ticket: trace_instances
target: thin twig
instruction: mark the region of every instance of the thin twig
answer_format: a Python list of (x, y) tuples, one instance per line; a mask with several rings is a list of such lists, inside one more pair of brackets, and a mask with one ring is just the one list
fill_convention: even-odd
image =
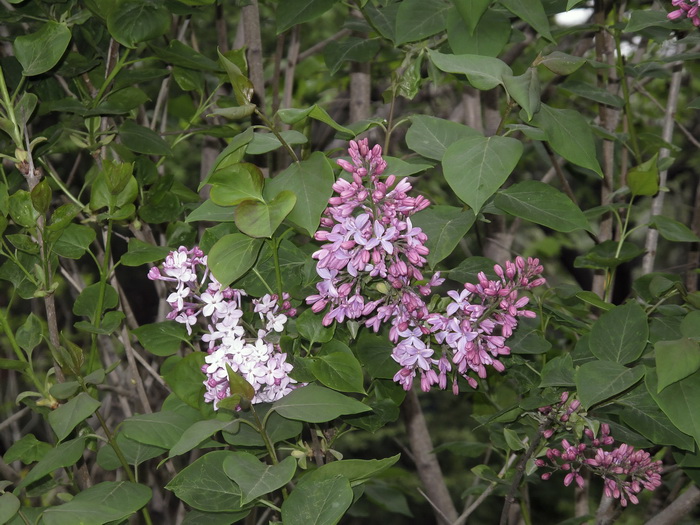
[(527, 462), (537, 449), (542, 438), (542, 432), (546, 429), (546, 424), (542, 423), (539, 427), (536, 434), (527, 450), (520, 459), (516, 467), (514, 475), (508, 492), (506, 496), (500, 519), (500, 525), (507, 525), (510, 508), (515, 499), (515, 495), (518, 490), (521, 481), (524, 475)]
[(30, 410), (28, 406), (20, 410), (9, 417), (0, 423), (0, 432), (4, 430), (4, 429), (20, 419)]

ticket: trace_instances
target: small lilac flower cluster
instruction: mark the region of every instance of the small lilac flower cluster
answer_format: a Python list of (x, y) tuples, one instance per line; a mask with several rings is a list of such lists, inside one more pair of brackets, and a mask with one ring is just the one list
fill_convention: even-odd
[[(574, 482), (582, 489), (584, 485), (584, 479), (580, 472), (585, 469), (602, 478), (604, 483), (604, 493), (608, 497), (620, 500), (620, 504), (624, 507), (630, 502), (636, 505), (639, 501), (637, 495), (645, 488), (652, 491), (661, 485), (662, 461), (652, 461), (649, 453), (624, 444), (610, 450), (605, 450), (615, 443), (608, 424), (602, 423), (598, 436), (589, 428), (583, 429), (583, 437), (587, 443), (580, 442), (572, 443), (566, 439), (561, 439), (561, 448), (548, 448), (545, 454), (549, 464), (542, 458), (535, 460), (536, 467), (550, 467), (552, 471), (541, 474), (542, 480), (549, 480), (554, 471), (561, 470), (567, 473), (564, 479), (564, 485), (568, 486)], [(580, 403), (577, 399), (567, 404), (568, 392), (564, 392), (560, 403), (554, 407), (545, 407), (539, 411), (546, 415), (551, 423), (565, 429), (570, 417), (580, 409)], [(555, 429), (549, 428), (542, 433), (548, 440), (553, 434)]]
[(246, 295), (245, 291), (222, 286), (207, 268), (207, 258), (198, 246), (191, 249), (181, 247), (167, 256), (161, 268), (153, 267), (148, 274), (149, 279), (170, 282), (176, 289), (166, 298), (171, 310), (166, 317), (185, 325), (189, 334), (197, 323), (199, 314), (206, 319), (208, 332), (200, 338), (208, 347), (202, 371), (207, 377), (204, 383), (206, 390), (203, 398), (217, 409), (219, 401), (231, 395), (228, 376), (227, 365), (252, 385), (255, 395), (251, 402), (255, 403), (276, 401), (294, 389), (296, 381), (289, 376), (293, 366), (286, 361), (287, 356), (273, 342), (275, 333), (282, 332), (289, 317), (297, 315), (286, 293), (280, 306), (278, 296), (269, 294), (257, 299), (252, 299), (253, 312), (259, 320), (259, 327), (253, 336), (249, 336), (253, 329), (243, 321), (244, 312), (242, 307), (243, 299)]
[[(314, 238), (325, 243), (312, 256), (318, 260), (317, 271), (322, 280), (317, 285), (317, 293), (306, 298), (316, 314), (331, 306), (323, 319), (323, 325), (360, 318), (368, 328), (378, 331), (383, 324), (390, 324), (389, 339), (396, 344), (392, 357), (402, 367), (393, 378), (408, 391), (419, 373), (422, 390), (427, 391), (434, 385), (447, 389), (448, 373), (452, 372), (452, 390), (458, 394), (457, 375), (463, 376), (474, 389), (478, 382), (467, 374), (472, 371), (482, 378), (486, 378), (486, 365), (501, 371), (505, 368), (497, 357), (511, 353), (504, 341), (511, 335), (519, 316), (534, 317), (534, 313), (524, 309), (529, 300), (518, 293), (541, 285), (546, 281), (536, 276), (543, 271), (538, 260), (517, 258), (515, 263), (507, 263), (505, 270), (498, 265), (494, 268), (500, 279), (491, 281), (481, 272), (478, 285), (467, 284), (462, 292), (447, 292), (453, 300), (444, 314), (430, 312), (424, 299), (431, 294), (431, 289), (445, 282), (438, 272), (426, 282), (421, 271), (429, 251), (425, 244), (427, 237), (421, 229), (412, 225), (410, 216), (426, 208), (431, 203), (422, 196), (412, 197), (407, 194), (413, 188), (406, 178), (397, 183), (395, 175), (388, 175), (383, 182), (379, 179), (387, 167), (378, 144), (370, 149), (366, 139), (350, 142), (349, 153), (352, 162), (342, 159), (337, 162), (351, 176), (351, 180), (339, 179), (332, 187), (338, 195), (331, 198)], [(443, 349), (440, 359), (434, 358), (435, 350), (429, 347), (434, 339)]]
[(690, 18), (692, 22), (696, 27), (700, 26), (700, 0), (672, 0), (672, 5), (679, 8), (667, 14), (668, 19), (673, 20), (677, 20), (683, 17)]

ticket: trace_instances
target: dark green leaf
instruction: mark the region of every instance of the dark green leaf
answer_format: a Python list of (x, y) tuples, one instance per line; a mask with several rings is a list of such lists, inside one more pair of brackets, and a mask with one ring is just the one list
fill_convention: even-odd
[(337, 0), (286, 0), (278, 5), (276, 13), (277, 27), (277, 35), (296, 25), (314, 20), (330, 9), (335, 4)]
[(230, 206), (239, 204), (245, 200), (256, 200), (264, 202), (262, 192), (264, 180), (261, 170), (257, 166), (247, 163), (238, 163), (223, 167), (211, 174), (208, 181), (212, 186), (210, 197), (212, 202), (219, 206)]
[(700, 442), (700, 405), (698, 401), (700, 397), (700, 371), (668, 386), (658, 393), (657, 377), (654, 369), (647, 369), (646, 376), (646, 384), (647, 390), (655, 400), (659, 407), (679, 430), (694, 437), (696, 444)]
[(192, 222), (203, 221), (219, 223), (224, 222), (234, 222), (234, 211), (235, 207), (231, 206), (220, 206), (216, 204), (211, 200), (206, 200), (198, 207), (188, 214), (185, 220), (187, 223)]
[(173, 39), (169, 43), (167, 48), (163, 48), (155, 46), (151, 48), (157, 57), (169, 64), (200, 71), (220, 72), (221, 70), (217, 62), (200, 53), (191, 47), (177, 39)]
[(452, 2), (455, 6), (458, 12), (466, 24), (470, 33), (473, 33), (480, 21), (487, 11), (490, 4), (492, 3), (491, 0), (453, 0)]
[(103, 313), (106, 309), (110, 309), (116, 307), (118, 303), (118, 295), (115, 289), (109, 284), (104, 285), (105, 289), (102, 304), (102, 311), (97, 311), (99, 299), (101, 283), (95, 283), (88, 286), (82, 291), (73, 304), (73, 314), (80, 316), (86, 316), (94, 323), (95, 319)]
[(167, 256), (170, 251), (169, 247), (155, 246), (134, 238), (130, 238), (128, 242), (128, 247), (127, 252), (121, 257), (120, 262), (126, 266), (139, 266), (148, 263), (162, 260)]
[(676, 242), (700, 242), (700, 238), (689, 228), (685, 225), (675, 220), (665, 216), (659, 215), (654, 215), (650, 224), (656, 228), (661, 236), (668, 240)]
[(644, 368), (640, 366), (633, 368), (627, 368), (621, 364), (610, 361), (595, 360), (585, 363), (578, 368), (575, 375), (577, 392), (582, 405), (586, 411), (597, 403), (607, 400), (631, 387), (644, 376)]
[(162, 322), (143, 325), (131, 331), (136, 336), (143, 347), (152, 354), (160, 356), (166, 356), (174, 354), (181, 348), (182, 344), (187, 342), (189, 339), (186, 328), (183, 324), (172, 321), (164, 321)]
[(369, 407), (354, 399), (329, 389), (310, 384), (295, 390), (288, 395), (273, 404), (272, 409), (282, 416), (286, 418), (310, 422), (323, 422), (333, 420), (341, 415), (362, 413), (369, 410)]
[(406, 143), (410, 149), (427, 158), (441, 160), (449, 146), (461, 139), (481, 136), (479, 132), (463, 124), (426, 115), (416, 115), (411, 118), (411, 126), (406, 135)]
[(168, 457), (169, 458), (184, 454), (196, 448), (213, 435), (220, 431), (228, 429), (234, 429), (241, 423), (237, 420), (229, 421), (225, 421), (214, 419), (197, 421), (183, 432), (179, 440), (173, 446), (170, 450)]
[(107, 28), (114, 39), (124, 46), (132, 48), (139, 43), (154, 39), (166, 33), (170, 27), (171, 16), (168, 10), (161, 1), (125, 0), (117, 0), (107, 18)]
[(122, 424), (122, 431), (126, 437), (135, 441), (149, 445), (167, 449), (171, 449), (180, 439), (184, 431), (194, 423), (196, 419), (182, 413), (170, 411), (162, 411), (150, 414), (136, 415), (124, 420)]
[(334, 352), (319, 356), (312, 361), (310, 368), (315, 377), (323, 384), (328, 387), (343, 392), (347, 392), (364, 393), (362, 368), (357, 360), (351, 353), (339, 352)]
[(74, 259), (79, 259), (85, 254), (89, 247), (96, 237), (95, 231), (90, 226), (73, 223), (67, 226), (53, 245), (53, 252), (63, 257)]
[(262, 238), (271, 238), (274, 233), (294, 207), (296, 203), (296, 196), (294, 192), (288, 190), (284, 190), (277, 194), (273, 199), (268, 202), (263, 202), (251, 200), (246, 200), (239, 203), (234, 213), (234, 217), (236, 226), (241, 232), (251, 237)]
[(450, 47), (455, 54), (475, 54), (495, 57), (499, 55), (510, 39), (511, 31), (511, 24), (509, 18), (502, 13), (494, 11), (486, 11), (474, 31), (469, 29), (466, 21), (461, 17), (449, 17), (447, 23), (447, 31)]
[(6, 523), (15, 516), (20, 507), (20, 502), (16, 495), (9, 492), (4, 492), (0, 497), (0, 524), (4, 524)]
[(686, 338), (670, 341), (659, 341), (654, 344), (655, 359), (657, 368), (658, 384), (659, 392), (668, 386), (693, 374), (700, 368), (700, 345), (694, 340)]
[(534, 115), (540, 109), (541, 103), (541, 90), (539, 78), (537, 71), (531, 67), (524, 74), (517, 76), (503, 75), (504, 86), (508, 94), (526, 113), (529, 121)]
[[(253, 155), (261, 155), (275, 150), (282, 147), (282, 142), (273, 133), (255, 133), (252, 140), (248, 145), (246, 152)], [(304, 144), (308, 141), (305, 135), (295, 130), (287, 130), (279, 133), (281, 138), (289, 145), (293, 145)]]
[(501, 0), (502, 5), (518, 17), (529, 24), (541, 36), (553, 43), (556, 43), (549, 29), (549, 21), (541, 0)]
[(494, 271), (495, 261), (488, 258), (477, 256), (465, 258), (456, 268), (449, 271), (448, 275), (449, 279), (462, 284), (469, 282), (475, 284), (478, 282), (478, 273), (484, 272), (488, 279), (499, 279)]
[(143, 126), (137, 124), (131, 120), (127, 120), (119, 127), (119, 136), (123, 145), (134, 152), (151, 155), (159, 155), (163, 156), (172, 154), (170, 148), (166, 141), (161, 138), (157, 133)]
[(223, 467), (225, 472), (238, 486), (241, 491), (242, 505), (249, 503), (286, 485), (292, 478), (296, 470), (296, 461), (291, 455), (276, 465), (267, 465), (251, 454), (244, 452), (234, 452), (225, 459)]
[(76, 426), (89, 417), (100, 407), (101, 403), (85, 392), (82, 392), (66, 403), (49, 413), (48, 420), (59, 441), (63, 441), (71, 432)]
[(546, 363), (542, 370), (541, 381), (539, 387), (543, 388), (551, 386), (556, 386), (571, 387), (575, 385), (575, 373), (573, 361), (571, 355), (567, 355), (555, 357)]
[(4, 454), (3, 459), (7, 464), (19, 460), (26, 465), (41, 460), (53, 447), (47, 443), (38, 440), (33, 434), (29, 433), (13, 443)]
[(312, 343), (325, 343), (332, 340), (335, 329), (335, 325), (328, 326), (323, 326), (321, 316), (316, 314), (310, 309), (306, 309), (296, 320), (296, 328), (300, 335)]
[(452, 4), (443, 0), (406, 0), (399, 5), (396, 18), (395, 37), (397, 45), (424, 39), (446, 29), (447, 13), (452, 9)]
[(492, 89), (499, 85), (503, 85), (503, 76), (512, 76), (512, 71), (506, 63), (497, 58), (471, 54), (453, 55), (443, 54), (436, 51), (429, 50), (428, 55), (437, 68), (445, 72), (462, 74), (466, 75), (471, 85), (477, 89), (482, 90), (487, 90)]
[(363, 332), (354, 348), (357, 356), (372, 378), (381, 379), (392, 379), (399, 369), (398, 364), (391, 358), (393, 346), (386, 337), (375, 335), (367, 332)]
[(628, 242), (623, 242), (621, 247), (618, 253), (619, 243), (616, 241), (605, 241), (593, 247), (587, 254), (577, 257), (573, 265), (578, 268), (586, 268), (601, 269), (614, 268), (624, 263), (632, 260), (643, 254), (644, 250), (639, 247), (635, 244)]
[(430, 266), (434, 267), (437, 263), (448, 257), (471, 228), (475, 220), (474, 213), (470, 210), (465, 211), (460, 208), (449, 206), (433, 206), (418, 213), (411, 218), (414, 226), (421, 228), (428, 237), (426, 244), (430, 251), (426, 258)]
[(40, 320), (34, 313), (30, 313), (24, 323), (16, 330), (15, 338), (18, 345), (30, 356), (32, 351), (41, 341), (43, 333), (42, 325)]
[(616, 108), (620, 108), (624, 107), (624, 99), (610, 92), (603, 88), (590, 84), (573, 81), (570, 80), (560, 86), (560, 89), (566, 92), (606, 105)]
[(570, 55), (559, 51), (555, 51), (535, 60), (535, 65), (543, 65), (551, 71), (559, 75), (568, 75), (576, 71), (586, 62), (586, 58)]
[(229, 285), (244, 275), (253, 266), (262, 245), (262, 240), (249, 237), (239, 233), (233, 233), (225, 236), (218, 241), (211, 249), (208, 255), (208, 265), (216, 279), (224, 286)]
[(349, 37), (340, 42), (331, 42), (325, 48), (323, 53), (325, 62), (333, 76), (342, 67), (343, 63), (347, 61), (368, 62), (378, 51), (380, 47), (380, 43), (378, 39), (370, 39), (353, 37)]
[(285, 525), (334, 525), (339, 522), (353, 501), (353, 493), (348, 479), (343, 476), (339, 475), (332, 478), (310, 481), (296, 487), (282, 505), (282, 518)]
[(525, 181), (516, 184), (501, 192), (495, 197), (495, 205), (502, 210), (510, 214), (542, 225), (561, 232), (569, 232), (581, 229), (590, 229), (588, 221), (582, 211), (565, 195), (549, 185), (538, 181)]
[(37, 481), (57, 469), (74, 465), (82, 456), (84, 451), (87, 438), (82, 437), (67, 441), (58, 445), (47, 453), (17, 485), (18, 489), (29, 485)]

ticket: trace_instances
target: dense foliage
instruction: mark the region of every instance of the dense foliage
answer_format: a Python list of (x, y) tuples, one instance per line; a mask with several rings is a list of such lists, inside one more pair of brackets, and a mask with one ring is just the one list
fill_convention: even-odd
[[(0, 35), (0, 400), (0, 524), (207, 523), (502, 523), (694, 523), (700, 498), (700, 296), (697, 290), (700, 196), (696, 176), (699, 119), (694, 70), (700, 44), (697, 1), (525, 0), (236, 0), (2, 0)], [(560, 15), (583, 14), (577, 23)]]

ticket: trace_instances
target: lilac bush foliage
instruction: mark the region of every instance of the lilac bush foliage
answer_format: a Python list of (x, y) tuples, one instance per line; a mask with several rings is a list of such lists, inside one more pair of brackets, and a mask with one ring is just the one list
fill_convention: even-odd
[[(149, 279), (169, 282), (175, 289), (166, 299), (171, 308), (167, 318), (185, 325), (190, 336), (201, 315), (208, 330), (201, 337), (201, 341), (208, 347), (202, 371), (207, 377), (204, 383), (206, 390), (203, 398), (217, 409), (219, 401), (231, 395), (227, 366), (240, 375), (254, 388), (255, 395), (251, 402), (255, 403), (276, 401), (293, 390), (297, 382), (289, 376), (293, 366), (287, 362), (287, 354), (282, 352), (274, 342), (274, 335), (282, 332), (289, 317), (297, 315), (286, 293), (281, 305), (276, 294), (268, 294), (258, 299), (252, 299), (253, 317), (249, 322), (244, 320), (243, 302), (246, 295), (245, 291), (222, 286), (207, 268), (207, 257), (198, 246), (191, 249), (181, 247), (167, 256), (161, 268), (153, 267), (148, 274)], [(250, 325), (257, 320), (257, 329)]]
[[(620, 504), (624, 507), (630, 502), (636, 505), (639, 501), (637, 495), (644, 489), (652, 491), (661, 485), (662, 461), (652, 461), (649, 453), (626, 444), (611, 448), (615, 441), (611, 435), (609, 424), (602, 423), (597, 435), (591, 428), (583, 428), (582, 441), (570, 437), (561, 439), (559, 448), (548, 448), (545, 453), (548, 462), (540, 458), (535, 461), (536, 467), (549, 467), (551, 471), (541, 474), (542, 480), (547, 480), (558, 470), (565, 472), (564, 485), (568, 486), (574, 481), (581, 489), (585, 483), (580, 471), (587, 470), (603, 479), (605, 496), (621, 500)], [(568, 433), (573, 430), (572, 421), (585, 421), (578, 412), (581, 406), (579, 401), (575, 399), (569, 400), (569, 392), (564, 392), (559, 403), (554, 406), (544, 407), (538, 410), (544, 418), (543, 424), (549, 427), (542, 431), (544, 438), (549, 439), (557, 432)]]
[(543, 271), (537, 259), (516, 258), (515, 263), (507, 262), (505, 270), (496, 264), (495, 270), (500, 279), (492, 281), (480, 272), (478, 285), (467, 283), (463, 291), (449, 291), (448, 296), (453, 300), (443, 313), (430, 312), (424, 298), (430, 296), (432, 288), (444, 283), (438, 271), (426, 282), (422, 272), (429, 251), (425, 244), (427, 237), (421, 229), (412, 225), (410, 216), (426, 208), (431, 203), (422, 196), (412, 197), (407, 194), (413, 188), (406, 178), (397, 183), (395, 175), (388, 175), (384, 181), (379, 180), (387, 166), (380, 146), (368, 147), (367, 139), (350, 142), (349, 154), (352, 162), (342, 159), (337, 163), (352, 176), (350, 181), (341, 178), (332, 186), (337, 194), (331, 198), (314, 238), (325, 243), (313, 256), (317, 261), (317, 272), (322, 280), (317, 285), (318, 293), (308, 297), (307, 302), (317, 314), (330, 306), (323, 319), (325, 325), (350, 319), (361, 319), (368, 328), (378, 331), (383, 324), (390, 324), (389, 339), (396, 344), (391, 357), (402, 367), (393, 378), (408, 391), (419, 373), (421, 389), (428, 392), (433, 385), (445, 390), (451, 373), (451, 387), (456, 395), (459, 391), (457, 376), (463, 376), (472, 388), (477, 388), (477, 379), (467, 374), (474, 372), (482, 379), (487, 376), (486, 365), (500, 372), (505, 368), (498, 358), (511, 352), (505, 342), (517, 325), (517, 317), (535, 317), (534, 312), (523, 309), (528, 303), (528, 297), (519, 297), (519, 293), (544, 284), (545, 280), (536, 276)]
[(700, 5), (698, 0), (672, 0), (672, 5), (678, 8), (677, 9), (668, 13), (668, 18), (671, 20), (677, 20), (685, 17), (689, 18), (696, 27), (700, 25)]

